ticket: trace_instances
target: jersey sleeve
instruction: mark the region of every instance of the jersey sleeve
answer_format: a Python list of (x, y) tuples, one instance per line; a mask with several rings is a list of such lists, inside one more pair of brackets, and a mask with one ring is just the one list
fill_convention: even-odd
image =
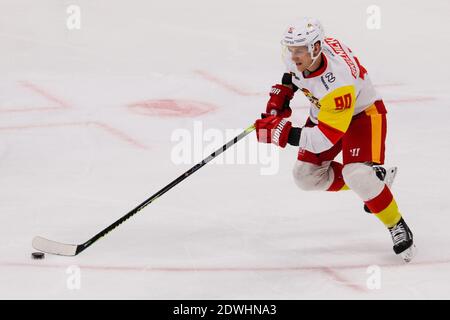
[(320, 106), (320, 110), (318, 114), (318, 125), (313, 127), (303, 127), (299, 144), (300, 148), (305, 149), (313, 153), (319, 153), (328, 150), (340, 140), (347, 130), (353, 117), (356, 99), (355, 85), (346, 85), (335, 89), (319, 100)]

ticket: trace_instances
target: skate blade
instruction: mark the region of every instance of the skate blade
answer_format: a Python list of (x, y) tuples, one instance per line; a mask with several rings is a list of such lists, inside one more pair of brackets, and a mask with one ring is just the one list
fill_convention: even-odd
[(409, 263), (414, 257), (417, 253), (417, 249), (414, 243), (413, 245), (412, 243), (411, 247), (410, 247), (402, 252), (400, 255), (403, 259), (405, 263)]

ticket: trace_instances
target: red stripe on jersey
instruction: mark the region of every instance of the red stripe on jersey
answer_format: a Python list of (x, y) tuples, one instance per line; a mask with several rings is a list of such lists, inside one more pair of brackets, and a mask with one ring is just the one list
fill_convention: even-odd
[(386, 108), (383, 101), (382, 100), (378, 100), (374, 102), (374, 104), (376, 108), (378, 113), (381, 114), (386, 114), (387, 112)]
[(344, 132), (341, 131), (330, 126), (323, 122), (319, 121), (318, 126), (319, 130), (333, 143), (331, 144), (336, 144), (342, 137), (344, 133)]
[[(354, 59), (358, 66), (360, 71), (359, 77), (364, 80), (365, 74), (367, 74), (367, 70), (361, 65), (357, 57), (355, 56), (354, 55)], [(349, 51), (351, 52), (350, 49)]]
[(334, 52), (342, 58), (346, 62), (350, 69), (352, 75), (356, 80), (357, 76), (357, 68), (351, 59), (347, 54), (343, 48), (339, 41), (333, 38), (325, 38), (324, 41), (332, 48)]
[(387, 208), (393, 200), (393, 196), (388, 187), (385, 185), (384, 189), (382, 191), (379, 195), (372, 199), (371, 200), (365, 201), (365, 203), (372, 213), (376, 214)]

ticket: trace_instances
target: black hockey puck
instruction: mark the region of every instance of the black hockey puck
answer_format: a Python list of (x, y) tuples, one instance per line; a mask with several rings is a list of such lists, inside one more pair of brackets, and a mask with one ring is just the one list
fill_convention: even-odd
[(44, 259), (45, 255), (44, 253), (40, 252), (33, 252), (31, 255), (32, 259)]

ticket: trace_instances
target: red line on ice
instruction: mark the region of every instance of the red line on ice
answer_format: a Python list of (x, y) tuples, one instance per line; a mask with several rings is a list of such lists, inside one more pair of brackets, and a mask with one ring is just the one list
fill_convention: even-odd
[[(71, 259), (75, 258), (59, 258), (62, 259), (69, 259), (72, 261), (67, 264), (60, 264), (48, 263), (44, 260), (33, 262), (8, 262), (6, 261), (0, 262), (0, 266), (5, 267), (25, 267), (48, 268), (66, 268), (75, 264), (82, 269), (92, 270), (115, 271), (135, 271), (158, 272), (293, 272), (310, 271), (321, 272), (331, 274), (337, 270), (344, 270), (365, 269), (372, 264), (348, 265), (337, 265), (324, 267), (319, 265), (315, 266), (259, 267), (163, 267), (141, 266), (116, 266), (94, 265), (88, 265), (78, 264)], [(376, 264), (381, 268), (396, 268), (430, 266), (449, 264), (450, 260), (412, 262), (408, 264), (402, 263), (399, 258), (399, 263)], [(340, 281), (344, 281), (334, 273), (333, 277), (336, 277)], [(52, 257), (50, 254), (46, 257)]]
[(123, 141), (125, 141), (132, 145), (139, 148), (146, 149), (147, 149), (147, 147), (136, 140), (132, 138), (123, 132), (114, 127), (111, 126), (100, 122), (88, 122), (88, 124), (93, 124), (111, 134), (115, 136)]
[(55, 103), (61, 108), (68, 108), (72, 107), (68, 103), (52, 94), (40, 87), (30, 82), (26, 81), (20, 81), (19, 83), (24, 87), (29, 89), (51, 101)]
[(52, 94), (40, 87), (28, 81), (19, 81), (20, 85), (33, 91), (49, 100), (54, 102), (61, 108), (70, 108), (70, 104)]
[[(205, 79), (211, 82), (215, 83), (228, 90), (234, 93), (244, 96), (263, 96), (267, 95), (268, 97), (269, 92), (248, 92), (241, 89), (229, 83), (224, 80), (217, 77), (203, 70), (196, 70), (193, 72), (199, 75)], [(385, 84), (379, 84), (373, 85), (378, 88), (385, 87), (390, 87), (401, 86), (405, 84), (399, 83), (387, 83)]]
[[(162, 267), (140, 266), (116, 266), (94, 265), (88, 265), (78, 264), (73, 261), (68, 264), (62, 264), (48, 263), (44, 260), (33, 262), (0, 262), (0, 267), (11, 267), (40, 268), (52, 269), (59, 268), (68, 268), (69, 266), (76, 265), (81, 269), (96, 271), (133, 272), (177, 272), (181, 273), (200, 272), (319, 272), (327, 275), (335, 282), (355, 291), (364, 292), (368, 292), (364, 287), (351, 282), (337, 273), (340, 270), (346, 270), (365, 269), (370, 265), (366, 264), (354, 265), (319, 266), (265, 267)], [(426, 266), (434, 266), (444, 264), (449, 264), (450, 260), (443, 260), (439, 261), (431, 261), (413, 262), (406, 265), (400, 262), (396, 264), (377, 264), (381, 268), (400, 268), (409, 267), (407, 268)]]
[(217, 109), (217, 107), (209, 103), (191, 100), (171, 99), (157, 99), (153, 100), (146, 100), (133, 103), (127, 106), (131, 112), (147, 116), (174, 117), (196, 117), (213, 111)]
[(19, 81), (18, 83), (23, 87), (34, 92), (35, 93), (56, 104), (56, 107), (25, 107), (5, 109), (0, 109), (0, 112), (22, 112), (43, 111), (52, 111), (56, 110), (67, 109), (71, 107), (69, 103), (60, 98), (59, 98), (40, 87), (28, 81)]
[[(410, 97), (412, 98), (394, 99), (383, 99), (387, 106), (387, 108), (389, 108), (389, 104), (395, 104), (423, 102), (433, 101), (437, 99), (430, 97)], [(297, 106), (290, 106), (294, 109), (309, 109), (311, 105), (299, 105)]]
[(321, 271), (331, 277), (334, 281), (343, 285), (346, 287), (355, 291), (362, 292), (366, 292), (367, 290), (362, 286), (357, 285), (346, 279), (341, 276), (338, 272), (331, 268), (325, 267), (321, 269)]
[(147, 147), (129, 136), (125, 133), (109, 125), (100, 122), (94, 121), (90, 121), (86, 122), (72, 122), (60, 123), (46, 124), (26, 125), (20, 126), (0, 127), (0, 131), (6, 131), (23, 130), (41, 128), (53, 128), (57, 127), (80, 126), (87, 126), (91, 125), (102, 130), (124, 142), (138, 148), (147, 149)]
[(245, 91), (215, 76), (205, 71), (201, 70), (196, 70), (193, 72), (199, 75), (205, 79), (209, 81), (219, 85), (227, 90), (239, 95), (244, 96), (256, 96), (265, 95), (262, 93), (253, 93)]
[(411, 97), (413, 98), (394, 99), (382, 99), (387, 103), (385, 104), (393, 103), (391, 104), (411, 103), (437, 100), (435, 98), (431, 97)]
[(19, 112), (24, 112), (43, 111), (47, 111), (62, 110), (62, 108), (58, 107), (19, 107), (21, 108), (7, 109), (0, 109), (0, 112), (6, 112), (10, 113)]
[(401, 83), (387, 83), (385, 84), (374, 84), (374, 87), (380, 88), (383, 87), (391, 87), (402, 86), (405, 84)]

